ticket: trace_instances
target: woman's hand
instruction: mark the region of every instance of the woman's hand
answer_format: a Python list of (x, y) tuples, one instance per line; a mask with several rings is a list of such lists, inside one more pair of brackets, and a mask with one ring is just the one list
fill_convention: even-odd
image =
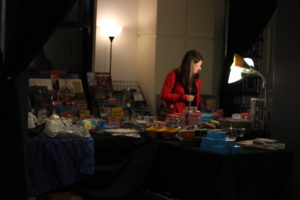
[(190, 102), (192, 102), (194, 100), (195, 96), (193, 95), (187, 95), (187, 100), (185, 101)]

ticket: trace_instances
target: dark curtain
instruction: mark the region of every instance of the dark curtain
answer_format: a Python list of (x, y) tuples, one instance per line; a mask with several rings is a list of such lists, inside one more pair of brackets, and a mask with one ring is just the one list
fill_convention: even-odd
[(237, 53), (242, 56), (247, 51), (251, 49), (253, 45), (259, 38), (260, 34), (262, 34), (264, 29), (275, 11), (277, 6), (276, 0), (263, 0), (265, 1), (257, 0), (246, 1), (236, 0), (229, 0), (229, 6), (227, 38), (227, 53), (225, 59), (223, 71), (222, 75), (220, 95), (220, 107), (224, 109), (226, 115), (231, 115), (231, 109), (233, 101), (232, 89), (227, 83), (229, 75), (230, 68), (233, 58), (234, 53)]
[(3, 52), (2, 61), (0, 64), (0, 72), (1, 108), (1, 122), (0, 120), (1, 136), (0, 150), (1, 162), (0, 169), (2, 186), (1, 187), (1, 198), (15, 200), (26, 199), (26, 169), (24, 145), (27, 128), (27, 117), (28, 79), (26, 69), (29, 64), (38, 53), (47, 40), (55, 30), (57, 26), (68, 13), (74, 5), (77, 0), (53, 0), (49, 1), (33, 0), (6, 0), (5, 30), (5, 47)]

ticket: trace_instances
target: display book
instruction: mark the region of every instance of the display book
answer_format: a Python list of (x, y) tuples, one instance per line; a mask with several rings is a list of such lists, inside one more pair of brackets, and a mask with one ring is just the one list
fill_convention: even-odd
[(240, 141), (236, 143), (244, 147), (251, 147), (264, 149), (273, 150), (281, 149), (285, 149), (285, 143), (281, 142), (280, 141), (276, 139), (264, 138), (255, 138), (255, 139)]
[(202, 94), (204, 95), (201, 95), (200, 109), (202, 112), (211, 113), (217, 111), (217, 106), (218, 108), (217, 101), (217, 97), (213, 95), (208, 95)]
[(125, 87), (118, 90), (113, 88), (113, 84), (110, 73), (102, 72), (88, 72), (87, 75), (88, 85), (88, 89), (93, 101), (92, 103), (97, 111), (97, 115), (101, 118), (106, 120), (108, 124), (115, 125), (120, 125), (121, 119), (124, 118), (128, 118), (139, 115), (143, 115), (148, 114), (147, 111), (149, 110), (146, 102), (141, 92), (129, 87)]
[(81, 79), (79, 79), (79, 74), (69, 73), (65, 70), (51, 70), (50, 73), (50, 78), (29, 78), (29, 93), (31, 105), (33, 109), (33, 113), (37, 115), (37, 116), (42, 115), (45, 117), (53, 113), (57, 113), (62, 117), (68, 117), (74, 120), (81, 118), (90, 118), (95, 116), (90, 114), (84, 92)]

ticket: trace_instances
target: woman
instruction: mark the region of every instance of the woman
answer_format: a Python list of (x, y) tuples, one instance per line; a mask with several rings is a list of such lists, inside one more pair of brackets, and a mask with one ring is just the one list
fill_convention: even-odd
[(200, 104), (200, 91), (201, 83), (200, 78), (198, 73), (201, 69), (203, 59), (200, 53), (195, 50), (189, 50), (184, 56), (181, 63), (180, 67), (173, 70), (167, 74), (163, 87), (161, 91), (161, 100), (166, 101), (167, 108), (171, 109), (173, 113), (179, 113), (183, 111), (187, 105), (196, 106), (199, 110)]

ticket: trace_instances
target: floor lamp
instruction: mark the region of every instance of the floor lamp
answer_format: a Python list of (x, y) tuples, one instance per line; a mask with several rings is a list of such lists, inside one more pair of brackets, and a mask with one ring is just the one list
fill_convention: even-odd
[[(262, 81), (262, 87), (264, 91), (264, 105), (265, 113), (264, 111), (265, 117), (265, 123), (268, 123), (268, 117), (267, 100), (266, 81), (265, 77), (258, 71), (254, 69), (254, 63), (252, 59), (250, 58), (243, 58), (239, 55), (238, 54), (234, 54), (234, 59), (232, 64), (230, 68), (230, 73), (229, 75), (228, 84), (233, 83), (240, 80), (244, 78), (248, 75), (255, 75), (260, 77)], [(265, 129), (267, 138), (268, 137), (270, 137), (268, 127), (269, 126), (265, 124)]]
[(112, 62), (112, 43), (114, 38), (120, 34), (121, 34), (122, 30), (122, 27), (111, 21), (107, 21), (101, 26), (101, 30), (104, 36), (108, 37), (110, 41), (110, 52), (109, 69), (109, 73), (111, 76)]

